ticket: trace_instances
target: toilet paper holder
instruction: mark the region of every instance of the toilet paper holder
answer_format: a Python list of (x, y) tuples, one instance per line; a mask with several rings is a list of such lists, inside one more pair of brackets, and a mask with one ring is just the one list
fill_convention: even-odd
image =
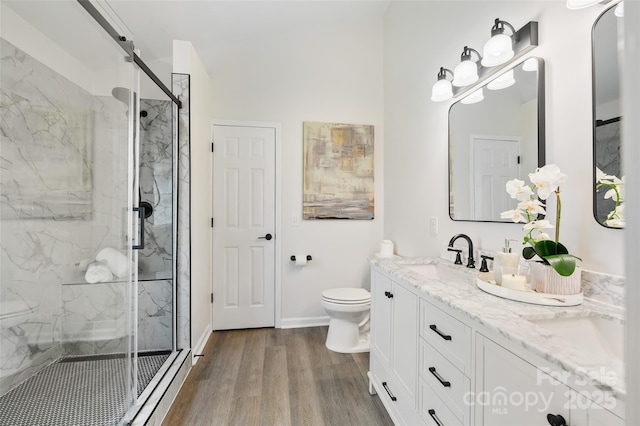
[[(293, 254), (290, 258), (291, 261), (295, 262), (296, 260), (296, 256), (294, 255)], [(312, 260), (312, 258), (309, 254), (308, 256), (307, 254), (306, 259), (308, 261)]]

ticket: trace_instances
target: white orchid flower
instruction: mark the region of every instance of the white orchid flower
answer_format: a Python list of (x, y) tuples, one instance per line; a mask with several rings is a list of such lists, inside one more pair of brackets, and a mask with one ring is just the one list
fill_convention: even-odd
[(545, 208), (544, 204), (537, 199), (528, 199), (530, 200), (518, 202), (517, 208), (524, 211), (530, 215), (536, 216), (539, 214), (546, 214)]
[(509, 219), (513, 221), (514, 223), (518, 223), (522, 222), (523, 223), (527, 222), (527, 219), (523, 211), (518, 209), (516, 209), (507, 211), (501, 213), (501, 218), (504, 219)]
[(545, 240), (550, 240), (551, 238), (547, 233), (541, 232), (540, 233), (534, 240), (536, 242), (537, 242)]
[(518, 179), (514, 179), (506, 182), (506, 190), (509, 195), (514, 199), (521, 201), (529, 200), (533, 194), (533, 193), (530, 187), (526, 185), (524, 181)]
[(524, 224), (523, 229), (528, 231), (531, 230), (550, 229), (555, 227), (547, 220), (537, 220)]
[(607, 226), (615, 228), (624, 228), (626, 225), (626, 223), (624, 219), (618, 219), (614, 218), (607, 221), (605, 223)]
[(610, 175), (608, 175), (598, 168), (596, 168), (596, 182), (598, 183), (613, 184), (613, 179), (618, 179), (614, 176)]
[(536, 186), (538, 197), (545, 200), (554, 192), (558, 189), (559, 185), (566, 180), (566, 174), (562, 173), (558, 167), (553, 164), (549, 164), (537, 169), (535, 173), (529, 174), (529, 177), (532, 183)]

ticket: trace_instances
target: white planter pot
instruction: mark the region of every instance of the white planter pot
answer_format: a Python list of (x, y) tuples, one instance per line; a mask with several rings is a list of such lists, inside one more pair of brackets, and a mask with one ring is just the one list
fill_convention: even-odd
[(560, 275), (549, 265), (538, 262), (530, 262), (531, 278), (531, 285), (532, 289), (540, 293), (564, 295), (579, 294), (581, 291), (581, 269), (577, 267), (572, 275), (565, 277)]

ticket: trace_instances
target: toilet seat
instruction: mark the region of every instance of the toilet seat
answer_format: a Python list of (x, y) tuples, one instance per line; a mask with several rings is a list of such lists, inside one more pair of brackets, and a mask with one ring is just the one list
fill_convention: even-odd
[(353, 305), (370, 303), (371, 299), (371, 295), (367, 290), (360, 288), (335, 288), (325, 290), (321, 293), (323, 300), (330, 303), (346, 305)]

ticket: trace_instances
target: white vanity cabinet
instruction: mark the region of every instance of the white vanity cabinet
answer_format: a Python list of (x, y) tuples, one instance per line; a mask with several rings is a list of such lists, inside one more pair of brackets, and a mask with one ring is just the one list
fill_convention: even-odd
[(465, 401), (471, 390), (471, 383), (470, 379), (472, 359), (471, 344), (471, 328), (456, 318), (425, 299), (420, 299), (420, 351), (419, 366), (420, 384), (419, 411), (424, 421), (429, 425), (442, 426), (450, 426), (454, 425), (467, 426), (471, 424), (471, 414), (470, 405)]
[[(612, 413), (602, 406), (583, 397), (577, 392), (572, 389), (571, 412), (571, 426), (624, 426), (626, 421)], [(615, 405), (616, 401), (604, 401), (608, 405)]]
[[(476, 364), (475, 391), (473, 395), (473, 403), (476, 409), (476, 425), (511, 426), (516, 424), (522, 426), (536, 426), (553, 424), (547, 420), (547, 415), (562, 416), (566, 425), (572, 425), (570, 407), (571, 389), (536, 367), (488, 338), (478, 333), (476, 337)], [(563, 422), (557, 422), (558, 426)]]
[[(385, 271), (384, 267), (373, 266), (371, 272), (371, 314), (370, 391), (378, 393), (395, 425), (466, 426), (544, 426), (548, 425), (595, 426), (624, 426), (624, 421), (618, 416), (624, 413), (624, 402), (618, 400), (598, 399), (601, 393), (597, 387), (587, 383), (582, 385), (570, 374), (480, 321), (436, 298), (440, 287), (435, 287), (432, 294), (426, 289)], [(553, 377), (562, 377), (563, 383)]]
[(372, 322), (370, 341), (371, 345), (370, 358), (370, 386), (374, 387), (395, 423), (413, 425), (421, 423), (416, 407), (417, 387), (418, 306), (418, 298), (415, 288), (394, 281), (385, 274), (373, 269), (371, 278)]

